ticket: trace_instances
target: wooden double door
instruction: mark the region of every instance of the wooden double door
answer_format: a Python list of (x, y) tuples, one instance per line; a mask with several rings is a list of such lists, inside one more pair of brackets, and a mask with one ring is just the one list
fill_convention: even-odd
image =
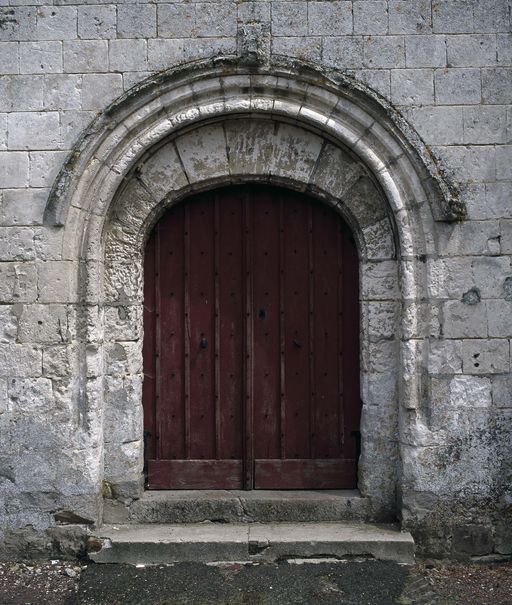
[(145, 257), (144, 324), (144, 375), (143, 398), (145, 424), (147, 481), (149, 489), (294, 489), (351, 488), (356, 486), (356, 448), (360, 413), (358, 347), (359, 322), (357, 250), (349, 231), (337, 213), (311, 198), (295, 192), (263, 186), (239, 186), (202, 193), (172, 208), (158, 222), (147, 244)]

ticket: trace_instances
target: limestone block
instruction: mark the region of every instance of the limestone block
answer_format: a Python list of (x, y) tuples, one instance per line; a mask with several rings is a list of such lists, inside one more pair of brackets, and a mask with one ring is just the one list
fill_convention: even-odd
[(481, 145), (483, 146), (466, 146), (438, 147), (447, 166), (460, 180), (475, 181), (481, 181), (494, 180), (496, 169), (496, 157), (494, 147)]
[(104, 366), (103, 351), (102, 347), (94, 343), (86, 344), (85, 350), (86, 366), (86, 374), (87, 378), (98, 378), (102, 376), (104, 371)]
[(128, 377), (119, 377), (107, 376), (105, 380), (105, 396), (108, 403), (105, 420), (106, 442), (119, 444), (136, 441), (142, 437), (142, 409), (140, 404), (142, 396), (142, 379), (140, 375)]
[[(365, 326), (365, 331), (373, 342), (384, 339), (391, 339), (397, 337), (398, 311), (398, 304), (394, 302), (374, 301), (363, 304), (362, 308), (363, 312), (363, 317), (362, 321)], [(365, 318), (367, 319), (367, 325), (365, 325)]]
[(77, 6), (78, 26), (78, 37), (82, 39), (108, 39), (115, 38), (117, 34), (116, 29), (116, 5), (111, 4), (103, 6), (99, 5), (83, 6)]
[(309, 182), (322, 147), (322, 141), (320, 137), (309, 133), (306, 136), (302, 129), (284, 123), (280, 123), (275, 136), (273, 150), (273, 154), (268, 169), (268, 173), (274, 175), (288, 177), (292, 176), (302, 182)]
[(487, 307), (489, 331), (489, 336), (501, 338), (511, 336), (512, 334), (511, 320), (512, 316), (512, 301), (504, 300), (490, 300), (485, 303)]
[(476, 340), (462, 341), (463, 372), (466, 374), (488, 374), (505, 373), (510, 372), (510, 352), (509, 341), (506, 339), (492, 339), (490, 340)]
[(507, 131), (507, 119), (505, 107), (477, 106), (479, 107), (468, 107), (464, 108), (464, 143), (475, 144), (481, 144), (504, 143), (508, 142)]
[(158, 6), (158, 35), (163, 38), (191, 38), (195, 37), (197, 32), (196, 17), (196, 4), (191, 4), (173, 3), (171, 4), (162, 4)]
[(0, 63), (2, 66), (2, 73), (6, 75), (9, 74), (16, 74), (20, 73), (19, 52), (19, 44), (16, 42), (0, 42)]
[(471, 263), (471, 269), (473, 277), (473, 282), (480, 292), (482, 299), (487, 298), (501, 298), (505, 293), (504, 289), (508, 279), (512, 276), (511, 258), (508, 256), (483, 256), (474, 258)]
[(492, 395), (493, 405), (500, 408), (512, 408), (512, 373), (492, 376)]
[(427, 263), (428, 277), (428, 291), (430, 296), (437, 298), (452, 298), (461, 299), (463, 293), (467, 291), (475, 285), (471, 272), (471, 258), (452, 257), (450, 258), (428, 259)]
[(473, 11), (468, 9), (467, 0), (434, 0), (432, 8), (433, 18), (433, 30), (436, 32), (457, 33), (458, 34), (467, 32), (469, 33), (473, 32)]
[(19, 150), (44, 150), (59, 149), (61, 144), (59, 116), (58, 112), (11, 112), (8, 117), (8, 145), (10, 149)]
[(176, 139), (176, 145), (186, 173), (190, 182), (194, 182), (206, 179), (210, 179), (224, 175), (229, 174), (228, 160), (226, 152), (226, 145), (223, 128), (217, 125), (211, 125), (191, 132)]
[(136, 3), (138, 4), (125, 4), (117, 7), (117, 33), (119, 38), (147, 38), (156, 37), (156, 5), (148, 4)]
[(512, 68), (508, 67), (500, 67), (498, 68), (486, 68), (482, 69), (482, 102), (490, 104), (509, 104), (512, 93)]
[(480, 70), (475, 68), (448, 68), (436, 70), (434, 75), (435, 93), (436, 103), (446, 105), (475, 104), (481, 103), (481, 93)]
[(58, 74), (53, 74), (45, 77), (44, 81), (43, 98), (44, 108), (48, 110), (77, 110), (82, 108), (82, 77), (78, 75)]
[(405, 67), (405, 54), (404, 41), (403, 37), (397, 36), (390, 37), (378, 36), (369, 36), (364, 38), (364, 66), (372, 68), (401, 68)]
[(0, 308), (0, 343), (7, 343), (16, 341), (18, 326), (18, 318), (15, 311), (11, 305), (2, 305)]
[(209, 2), (196, 5), (196, 13), (197, 37), (214, 37), (235, 36), (237, 29), (237, 3), (232, 0), (224, 0), (221, 2)]
[(483, 255), (490, 254), (497, 255), (500, 251), (500, 224), (496, 221), (489, 220), (483, 221), (471, 221), (467, 220), (462, 223), (452, 224), (438, 224), (437, 228), (438, 244), (438, 248), (441, 255), (448, 256)]
[(0, 113), (0, 151), (3, 151), (7, 149), (7, 113)]
[(121, 74), (84, 74), (82, 82), (82, 106), (84, 110), (94, 110), (103, 109), (123, 93), (123, 80)]
[(172, 191), (176, 191), (187, 185), (188, 181), (183, 169), (174, 144), (168, 143), (159, 149), (147, 160), (140, 167), (140, 177), (144, 183), (151, 191), (157, 200), (163, 199), (166, 195)]
[(365, 245), (365, 250), (367, 258), (371, 260), (385, 260), (394, 258), (395, 254), (395, 247), (393, 231), (389, 221), (386, 217), (385, 219), (364, 228), (363, 234)]
[(142, 371), (142, 341), (136, 342), (118, 342), (108, 344), (106, 348), (106, 373), (112, 376), (119, 376), (140, 374)]
[(512, 34), (507, 33), (505, 34), (497, 34), (497, 40), (496, 44), (497, 48), (497, 60), (498, 64), (503, 65), (508, 65), (512, 64)]
[(45, 303), (63, 303), (76, 301), (78, 294), (77, 290), (78, 268), (76, 263), (71, 261), (47, 261), (37, 263), (38, 281), (38, 301)]
[(28, 153), (24, 152), (2, 151), (0, 154), (0, 188), (9, 188), (26, 187), (28, 183), (29, 158)]
[(15, 111), (37, 111), (43, 109), (43, 85), (44, 77), (41, 75), (33, 75), (11, 76), (8, 75), (4, 76), (0, 76), (0, 111), (10, 112)]
[(487, 322), (487, 311), (484, 303), (480, 303), (472, 305), (457, 301), (449, 301), (442, 305), (444, 319), (443, 324), (443, 333), (446, 338), (486, 338), (488, 333)]
[[(363, 42), (362, 38), (355, 38), (346, 36), (340, 37), (332, 37), (324, 38), (323, 43), (323, 57), (325, 62), (329, 65), (340, 68), (349, 68), (354, 69), (363, 67)], [(277, 37), (273, 42), (273, 49), (278, 42)], [(301, 38), (294, 38), (299, 45)], [(369, 4), (365, 0), (364, 4)], [(363, 2), (358, 3), (363, 5)]]
[(354, 34), (364, 34), (369, 35), (374, 34), (384, 34), (388, 33), (388, 8), (386, 0), (374, 0), (370, 2), (367, 0), (355, 0), (353, 3)]
[(62, 42), (58, 41), (50, 41), (46, 42), (20, 42), (19, 55), (20, 53), (20, 73), (24, 74), (51, 73), (61, 73), (63, 69), (62, 54)]
[(506, 145), (496, 147), (496, 179), (500, 180), (504, 179), (512, 180), (512, 145)]
[(64, 72), (71, 73), (104, 72), (108, 71), (108, 42), (105, 40), (81, 40), (79, 41), (65, 41), (63, 46)]
[(361, 396), (365, 405), (380, 405), (383, 403), (396, 403), (398, 399), (398, 391), (397, 376), (395, 372), (381, 373), (372, 373), (363, 371), (361, 374)]
[(426, 34), (432, 32), (431, 6), (430, 0), (390, 0), (389, 5), (389, 34)]
[[(148, 69), (147, 62), (147, 45), (146, 40), (134, 39), (120, 39), (110, 41), (109, 46), (109, 62), (110, 70), (118, 72), (129, 71), (145, 71)], [(100, 71), (108, 71), (106, 69)]]
[(8, 378), (15, 376), (40, 376), (42, 367), (42, 351), (32, 345), (18, 344), (0, 344), (0, 376)]
[(0, 261), (28, 261), (35, 259), (34, 238), (34, 230), (27, 227), (0, 227)]
[(30, 174), (29, 178), (31, 187), (40, 188), (48, 188), (52, 186), (53, 182), (62, 166), (66, 157), (66, 152), (60, 151), (39, 151), (30, 153)]
[(370, 342), (367, 348), (363, 351), (362, 358), (362, 368), (372, 373), (389, 373), (396, 369), (398, 364), (399, 346), (398, 340), (380, 340), (376, 342)]
[(357, 70), (353, 72), (354, 77), (355, 77), (364, 84), (386, 98), (390, 98), (391, 94), (390, 77), (390, 70), (370, 69), (364, 69), (362, 70)]
[(468, 211), (468, 217), (473, 220), (480, 220), (502, 218), (506, 218), (510, 216), (510, 198), (512, 191), (512, 185), (508, 182), (492, 182), (483, 184), (471, 184), (466, 187), (466, 203)]
[[(184, 54), (184, 42), (180, 39), (150, 39), (148, 42), (148, 68), (152, 70), (163, 70), (174, 64), (178, 63), (183, 60)], [(176, 4), (171, 5), (161, 5), (160, 9), (166, 6), (176, 6)]]
[(458, 374), (462, 373), (462, 341), (456, 340), (432, 340), (430, 343), (430, 352), (428, 360), (428, 368), (430, 374)]
[(0, 379), (0, 415), (5, 413), (8, 409), (7, 394), (7, 380), (5, 379)]
[(446, 48), (446, 39), (444, 35), (412, 35), (405, 37), (406, 67), (410, 68), (427, 67), (446, 67), (447, 63)]
[(342, 198), (344, 202), (361, 227), (371, 226), (378, 222), (382, 224), (387, 214), (387, 203), (372, 179), (366, 176), (361, 176), (344, 192)]
[(12, 412), (17, 413), (35, 413), (49, 410), (53, 405), (53, 393), (51, 380), (46, 378), (33, 378), (25, 379), (16, 377), (8, 379), (8, 404)]
[(82, 132), (95, 116), (95, 112), (91, 111), (61, 111), (61, 118), (62, 142), (64, 148), (69, 149), (76, 141), (80, 132)]
[(307, 35), (308, 20), (307, 15), (307, 4), (298, 1), (288, 2), (279, 1), (272, 4), (272, 36), (303, 36)]
[(110, 306), (105, 308), (105, 331), (109, 336), (110, 339), (117, 341), (136, 341), (141, 337), (142, 327), (142, 310), (140, 306), (133, 306), (121, 305), (119, 306)]
[(272, 53), (278, 55), (292, 56), (304, 60), (314, 61), (316, 62), (321, 60), (322, 48), (322, 39), (318, 37), (277, 37), (272, 40)]
[(0, 206), (0, 225), (41, 225), (43, 220), (43, 215), (48, 196), (49, 190), (41, 188), (39, 189), (22, 189), (4, 190), (2, 197), (2, 202)]
[(37, 277), (35, 264), (31, 262), (18, 263), (8, 262), (0, 262), (0, 300), (4, 303), (27, 302), (34, 302), (37, 296)]
[(492, 528), (481, 525), (472, 525), (464, 524), (463, 526), (455, 527), (453, 531), (452, 546), (454, 552), (466, 554), (473, 556), (484, 555), (493, 551), (494, 543), (492, 536)]
[(337, 36), (341, 35), (352, 34), (353, 29), (352, 16), (352, 6), (346, 2), (340, 1), (325, 1), (312, 2), (308, 8), (308, 31), (309, 35), (318, 36)]
[(67, 310), (66, 306), (53, 304), (51, 305), (34, 304), (24, 306), (21, 310), (19, 320), (19, 341), (23, 343), (59, 343), (68, 341), (68, 327)]
[(51, 345), (43, 348), (42, 368), (43, 374), (46, 378), (58, 378), (70, 376), (77, 376), (79, 372), (77, 352), (75, 347), (71, 345)]
[(427, 144), (442, 145), (462, 144), (464, 131), (463, 124), (463, 111), (461, 107), (442, 107), (423, 107), (413, 108), (405, 113), (417, 131)]
[(475, 408), (487, 408), (491, 406), (491, 382), (490, 378), (479, 377), (463, 375), (459, 375), (452, 378), (431, 378), (431, 402), (433, 410), (459, 410)]
[(447, 36), (447, 52), (448, 64), (453, 67), (472, 67), (496, 65), (496, 40), (495, 35), (484, 34), (480, 35), (469, 35)]
[(377, 262), (367, 262), (362, 264), (361, 269), (362, 283), (361, 287), (363, 300), (393, 300), (398, 298), (398, 287), (397, 264), (393, 261), (381, 261)]
[(36, 31), (36, 16), (37, 8), (34, 6), (27, 7), (23, 6), (11, 7), (0, 7), (0, 19), (2, 23), (2, 28), (0, 28), (0, 40), (11, 40), (15, 41), (37, 39)]
[[(349, 190), (351, 186), (355, 184), (364, 173), (362, 165), (356, 161), (344, 151), (334, 145), (326, 144), (323, 148), (316, 167), (311, 179), (311, 183), (316, 186), (325, 191), (337, 199), (343, 199), (345, 191)], [(378, 219), (382, 217), (380, 213), (375, 216), (372, 212), (372, 219)], [(369, 203), (373, 200), (370, 196)], [(347, 196), (347, 200), (352, 199)]]
[(239, 120), (232, 120), (225, 123), (226, 144), (229, 152), (230, 171), (232, 175), (263, 174), (267, 172), (272, 154), (274, 122), (263, 120), (246, 124)]
[(71, 40), (77, 38), (77, 9), (73, 6), (44, 6), (37, 9), (36, 35), (38, 40)]
[(264, 22), (270, 21), (271, 13), (271, 6), (265, 2), (254, 2), (251, 0), (243, 1), (238, 4), (238, 20), (243, 23)]

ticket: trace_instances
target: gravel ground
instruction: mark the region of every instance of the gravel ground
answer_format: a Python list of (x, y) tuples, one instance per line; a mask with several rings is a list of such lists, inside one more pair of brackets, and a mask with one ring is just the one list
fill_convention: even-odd
[(512, 605), (512, 562), (469, 565), (437, 562), (430, 564), (419, 563), (414, 567), (406, 567), (387, 562), (368, 561), (327, 562), (300, 565), (283, 562), (276, 564), (243, 565), (234, 563), (212, 566), (194, 563), (138, 568), (121, 565), (82, 565), (59, 561), (43, 562), (0, 562), (0, 605), (271, 605), (330, 604), (347, 605)]

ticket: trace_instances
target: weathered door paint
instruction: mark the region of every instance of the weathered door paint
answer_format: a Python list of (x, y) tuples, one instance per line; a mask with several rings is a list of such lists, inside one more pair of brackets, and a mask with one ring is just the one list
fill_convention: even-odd
[(203, 193), (171, 209), (157, 224), (146, 247), (144, 325), (144, 407), (148, 485), (152, 489), (188, 488), (249, 489), (351, 488), (356, 486), (356, 441), (360, 412), (359, 389), (359, 344), (358, 265), (356, 248), (346, 225), (333, 210), (301, 194), (271, 187), (246, 186)]

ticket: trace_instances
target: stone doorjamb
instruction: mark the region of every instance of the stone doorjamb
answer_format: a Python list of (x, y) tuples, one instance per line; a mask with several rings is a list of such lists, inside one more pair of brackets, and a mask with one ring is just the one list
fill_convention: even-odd
[(76, 262), (79, 275), (75, 309), (80, 388), (76, 404), (78, 415), (93, 440), (102, 442), (99, 476), (108, 495), (124, 500), (140, 496), (142, 489), (142, 279), (144, 243), (152, 227), (166, 209), (196, 191), (242, 182), (267, 182), (311, 193), (340, 212), (352, 228), (358, 244), (361, 263), (362, 427), (361, 492), (370, 498), (375, 519), (394, 515), (401, 472), (400, 448), (421, 434), (424, 410), (423, 385), (431, 325), (427, 301), (425, 259), (436, 255), (434, 221), (455, 219), (464, 212), (438, 175), (437, 166), (411, 131), (385, 103), (335, 73), (324, 74), (302, 65), (285, 61), (269, 66), (249, 69), (227, 59), (184, 67), (149, 80), (108, 108), (80, 139), (55, 184), (45, 214), (46, 224), (62, 242), (62, 258)]

